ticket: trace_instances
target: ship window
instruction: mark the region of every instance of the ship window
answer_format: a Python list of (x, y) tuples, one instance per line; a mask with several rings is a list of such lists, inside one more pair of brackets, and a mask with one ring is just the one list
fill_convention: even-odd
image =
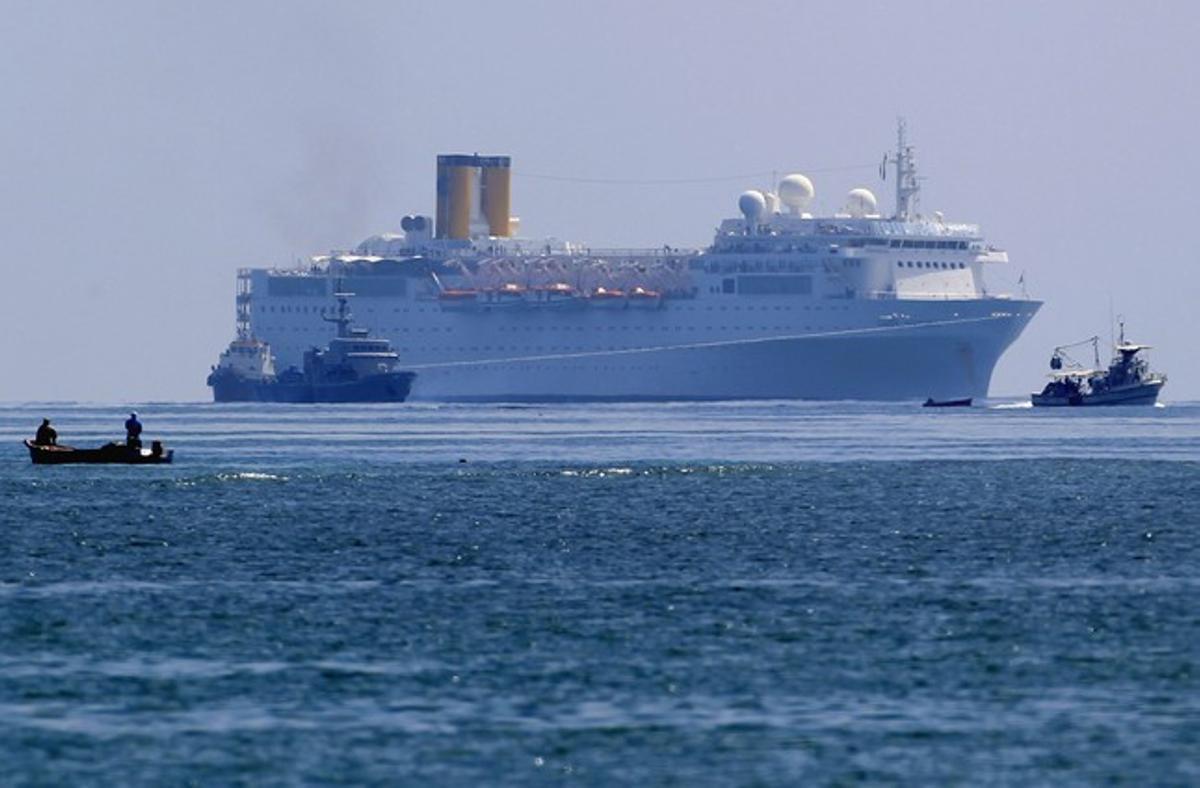
[(812, 293), (812, 280), (810, 276), (802, 275), (765, 275), (763, 276), (744, 276), (738, 278), (738, 292), (742, 294), (755, 295), (807, 295)]
[(736, 283), (734, 278), (725, 278), (722, 282), (722, 292), (726, 294), (731, 294), (735, 292)]
[(284, 296), (323, 297), (327, 294), (326, 279), (304, 276), (294, 276), (286, 275), (269, 277), (267, 281), (267, 291), (269, 296)]
[(959, 242), (958, 245), (958, 249), (963, 250), (967, 249), (967, 243), (965, 242)]
[(900, 248), (902, 244), (900, 240), (892, 240), (890, 243), (890, 247), (893, 248)]

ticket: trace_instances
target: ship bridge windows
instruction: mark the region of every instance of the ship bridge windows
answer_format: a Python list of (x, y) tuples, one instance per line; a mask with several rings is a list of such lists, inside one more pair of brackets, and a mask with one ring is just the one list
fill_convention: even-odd
[(966, 268), (966, 263), (957, 261), (897, 261), (897, 268), (922, 268), (944, 270), (961, 270)]
[(958, 250), (964, 250), (968, 249), (968, 243), (965, 241), (957, 241), (953, 240), (941, 241), (911, 240), (913, 239), (897, 240), (890, 241), (890, 248), (919, 249)]

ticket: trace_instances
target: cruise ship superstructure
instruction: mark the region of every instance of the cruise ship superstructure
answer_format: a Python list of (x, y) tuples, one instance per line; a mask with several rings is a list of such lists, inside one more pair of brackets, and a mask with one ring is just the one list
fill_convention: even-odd
[(514, 238), (517, 221), (510, 214), (511, 160), (503, 156), (438, 156), (436, 217), (405, 216), (401, 233), (373, 236), (352, 251), (316, 256), (300, 267), (243, 269), (238, 273), (237, 312), (239, 336), (269, 342), (277, 369), (299, 364), (306, 349), (328, 343), (331, 329), (322, 316), (338, 288), (353, 292), (359, 321), (393, 342), (404, 368), (417, 372), (411, 399), (455, 401), (658, 400), (776, 398), (888, 400), (986, 396), (995, 363), (1039, 309), (1039, 301), (989, 292), (984, 280), (990, 267), (1008, 262), (1006, 253), (987, 244), (977, 227), (917, 213), (918, 182), (914, 155), (901, 127), (893, 166), (897, 199), (893, 215), (880, 215), (874, 194), (863, 188), (850, 191), (843, 211), (819, 218), (807, 212), (815, 190), (805, 175), (787, 175), (770, 191), (746, 191), (737, 199), (741, 216), (723, 220), (707, 249), (606, 250)]

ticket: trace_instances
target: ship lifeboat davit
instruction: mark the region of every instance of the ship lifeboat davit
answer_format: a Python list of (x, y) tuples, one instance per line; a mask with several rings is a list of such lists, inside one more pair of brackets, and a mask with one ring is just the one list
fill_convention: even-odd
[(578, 302), (578, 293), (573, 287), (566, 283), (558, 282), (532, 288), (526, 293), (526, 297), (529, 302), (538, 306), (560, 306), (573, 305)]
[(479, 300), (479, 291), (472, 289), (445, 289), (438, 293), (438, 300), (441, 306), (445, 309), (467, 309), (474, 308), (477, 304)]
[(624, 309), (628, 304), (628, 300), (624, 291), (617, 289), (598, 287), (588, 296), (588, 301), (590, 305), (600, 308), (613, 309)]
[(499, 287), (486, 290), (482, 292), (482, 303), (489, 307), (516, 307), (525, 305), (525, 297), (527, 290), (524, 286), (516, 283), (505, 283)]
[(660, 292), (640, 287), (635, 287), (628, 295), (630, 305), (634, 308), (649, 309), (657, 309), (661, 305), (662, 297)]

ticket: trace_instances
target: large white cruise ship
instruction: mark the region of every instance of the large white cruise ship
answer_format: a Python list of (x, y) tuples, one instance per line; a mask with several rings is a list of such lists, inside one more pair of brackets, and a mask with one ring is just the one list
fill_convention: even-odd
[(239, 338), (269, 342), (277, 370), (300, 364), (305, 350), (329, 342), (334, 293), (352, 293), (356, 321), (395, 344), (403, 366), (417, 373), (411, 399), (453, 401), (660, 400), (778, 398), (891, 400), (985, 396), (997, 360), (1035, 314), (1041, 302), (991, 292), (984, 281), (989, 268), (1007, 262), (1007, 254), (986, 243), (977, 227), (917, 213), (918, 182), (914, 157), (901, 125), (894, 167), (897, 200), (892, 216), (881, 215), (870, 190), (853, 189), (842, 212), (817, 218), (807, 212), (814, 188), (804, 175), (787, 175), (773, 192), (746, 191), (738, 199), (741, 216), (722, 221), (711, 246), (703, 250), (594, 249), (556, 242), (533, 242), (513, 237), (516, 220), (509, 215), (510, 159), (502, 156), (439, 156), (436, 222), (425, 216), (405, 216), (401, 233), (373, 236), (353, 250), (318, 256), (296, 269), (243, 269), (238, 272), (237, 309)]

